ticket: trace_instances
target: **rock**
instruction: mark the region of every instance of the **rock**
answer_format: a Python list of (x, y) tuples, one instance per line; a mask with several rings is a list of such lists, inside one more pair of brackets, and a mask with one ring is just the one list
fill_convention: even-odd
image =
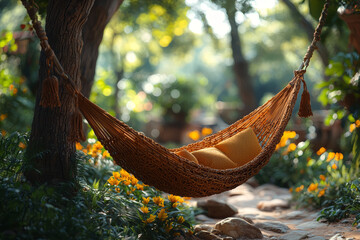
[(313, 236), (315, 237), (310, 237), (305, 240), (325, 240), (327, 239), (321, 236)]
[(353, 220), (351, 219), (344, 219), (339, 222), (343, 224), (348, 224), (353, 223)]
[(236, 217), (242, 218), (244, 220), (251, 224), (255, 224), (254, 223), (250, 217), (242, 215), (237, 215)]
[(237, 208), (231, 205), (226, 203), (226, 202), (213, 199), (209, 199), (211, 200), (203, 201), (199, 201), (197, 205), (197, 206), (206, 210), (207, 212), (207, 216), (212, 218), (221, 219), (234, 216), (234, 215), (238, 213)]
[(288, 189), (278, 187), (272, 184), (263, 184), (255, 189), (254, 194), (261, 197), (270, 196), (277, 196), (275, 197), (283, 196), (283, 198), (287, 198), (289, 199), (291, 198), (291, 194), (290, 194)]
[(240, 238), (240, 237), (248, 239), (260, 239), (264, 238), (260, 230), (256, 227), (250, 224), (244, 220), (240, 218), (227, 218), (217, 223), (214, 228), (218, 230), (222, 233), (226, 235), (230, 236), (234, 238)]
[(229, 191), (229, 196), (232, 197), (232, 196), (245, 195), (250, 193), (250, 194), (254, 191), (253, 187), (248, 184), (244, 183), (246, 184), (243, 184)]
[(252, 177), (246, 181), (246, 184), (250, 185), (251, 187), (256, 188), (260, 185), (259, 184), (255, 177)]
[(303, 218), (304, 216), (304, 211), (293, 211), (288, 213), (282, 218), (287, 219), (296, 219)]
[(346, 238), (342, 236), (342, 235), (338, 233), (338, 234), (335, 235), (330, 238), (329, 240), (345, 240)]
[(310, 222), (305, 222), (301, 224), (296, 226), (296, 229), (303, 230), (307, 230), (314, 229), (327, 226), (327, 224), (322, 223), (315, 221), (308, 221)]
[(210, 232), (214, 229), (209, 225), (203, 224), (199, 224), (201, 225), (196, 225), (194, 229), (194, 232), (199, 232), (203, 230)]
[(257, 204), (257, 208), (262, 211), (273, 211), (277, 208), (283, 208), (285, 209), (290, 207), (289, 201), (281, 199), (272, 199), (274, 200), (266, 201), (261, 201)]
[(306, 231), (294, 230), (296, 231), (292, 231), (286, 234), (279, 237), (278, 239), (281, 240), (298, 240), (305, 239), (310, 233)]
[(284, 224), (280, 222), (260, 222), (255, 224), (256, 227), (264, 229), (270, 231), (278, 233), (286, 233), (289, 229), (289, 227)]
[(203, 230), (200, 231), (195, 234), (195, 236), (202, 240), (222, 240), (222, 238), (210, 232)]

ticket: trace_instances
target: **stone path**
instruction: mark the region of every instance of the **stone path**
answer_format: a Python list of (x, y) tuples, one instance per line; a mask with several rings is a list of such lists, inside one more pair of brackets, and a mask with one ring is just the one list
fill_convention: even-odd
[[(224, 239), (228, 240), (235, 239), (260, 239), (253, 227), (257, 228), (262, 232), (263, 239), (276, 240), (298, 240), (302, 239), (317, 240), (351, 240), (360, 239), (360, 229), (352, 226), (352, 219), (346, 219), (336, 223), (331, 224), (316, 221), (319, 213), (301, 209), (300, 211), (289, 204), (291, 196), (287, 189), (280, 188), (273, 185), (267, 184), (256, 187), (254, 187), (246, 183), (237, 188), (227, 192), (205, 198), (197, 199), (193, 199), (191, 204), (197, 205), (202, 208), (207, 209), (207, 215), (203, 214), (197, 216), (197, 220), (201, 223), (195, 230), (199, 239)], [(250, 235), (246, 235), (247, 228), (253, 231)], [(223, 220), (228, 217), (232, 217), (236, 219), (229, 219)], [(232, 226), (240, 224), (242, 226)], [(227, 228), (224, 230), (218, 228)]]

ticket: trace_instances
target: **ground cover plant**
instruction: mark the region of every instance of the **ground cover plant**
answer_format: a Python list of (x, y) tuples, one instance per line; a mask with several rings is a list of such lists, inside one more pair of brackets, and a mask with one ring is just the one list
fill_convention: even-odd
[[(83, 148), (77, 143), (78, 152), (77, 157), (79, 176), (76, 183), (65, 183), (55, 186), (44, 185), (36, 186), (29, 184), (22, 175), (25, 165), (23, 160), (28, 138), (26, 134), (14, 133), (0, 138), (0, 155), (1, 159), (0, 166), (0, 194), (1, 202), (0, 209), (2, 213), (0, 217), (0, 239), (7, 239), (119, 239), (123, 238), (134, 239), (169, 239), (178, 235), (192, 234), (192, 227), (194, 220), (195, 209), (188, 206), (185, 199), (178, 196), (171, 195), (167, 196), (163, 193), (138, 181), (135, 177), (124, 170), (114, 166), (111, 159), (98, 141)], [(68, 192), (75, 187), (79, 190), (75, 192)]]

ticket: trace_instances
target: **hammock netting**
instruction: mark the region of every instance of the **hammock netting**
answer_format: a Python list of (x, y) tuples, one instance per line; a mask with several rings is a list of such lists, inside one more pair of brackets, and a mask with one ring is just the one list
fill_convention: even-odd
[[(329, 1), (326, 1), (317, 27), (314, 34), (314, 38), (308, 49), (301, 66), (287, 86), (267, 102), (230, 126), (200, 141), (175, 149), (167, 149), (141, 133), (136, 131), (121, 121), (115, 118), (98, 106), (90, 101), (77, 90), (74, 83), (66, 74), (47, 41), (46, 34), (37, 18), (37, 8), (26, 0), (22, 1), (32, 21), (35, 30), (41, 41), (41, 46), (58, 76), (67, 84), (67, 88), (74, 93), (77, 100), (78, 108), (96, 134), (97, 138), (109, 152), (116, 163), (145, 183), (165, 192), (182, 196), (197, 197), (207, 196), (219, 193), (235, 188), (259, 172), (268, 162), (282, 136), (286, 126), (291, 116), (302, 82), (304, 87), (300, 105), (299, 116), (306, 117), (312, 115), (309, 96), (304, 79), (305, 72), (317, 43), (320, 39), (321, 28), (324, 24)], [(262, 150), (255, 158), (244, 165), (235, 168), (220, 170), (200, 165), (174, 153), (185, 149), (190, 152), (214, 146), (219, 143), (250, 127), (256, 134)], [(48, 95), (44, 104), (51, 107), (58, 107), (58, 98)], [(56, 83), (56, 78), (48, 78), (54, 82), (47, 81), (48, 86)], [(81, 127), (81, 117), (80, 120), (80, 127), (72, 130), (77, 133)], [(52, 91), (57, 91), (57, 87), (51, 87)], [(51, 102), (52, 97), (55, 101)]]

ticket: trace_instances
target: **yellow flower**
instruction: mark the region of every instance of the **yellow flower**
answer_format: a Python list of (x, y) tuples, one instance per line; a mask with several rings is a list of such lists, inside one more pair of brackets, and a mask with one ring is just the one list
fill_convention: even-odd
[(145, 214), (149, 213), (149, 211), (148, 207), (144, 206), (143, 205), (140, 209), (140, 211), (144, 213)]
[(319, 178), (323, 181), (327, 180), (326, 179), (326, 176), (322, 175), (320, 175)]
[(355, 130), (356, 126), (354, 123), (352, 124), (350, 124), (349, 129), (350, 132), (353, 132)]
[(123, 179), (123, 184), (126, 185), (130, 185), (131, 182), (127, 179), (125, 179), (124, 181)]
[(197, 130), (193, 130), (195, 131), (192, 131), (188, 134), (189, 138), (190, 138), (195, 141), (199, 140), (200, 138), (200, 132)]
[(328, 162), (332, 160), (335, 156), (336, 154), (333, 152), (329, 152), (329, 153), (326, 160)]
[(115, 191), (119, 193), (120, 192), (120, 188), (115, 188)]
[(76, 150), (82, 150), (83, 148), (84, 147), (80, 144), (82, 143), (76, 142)]
[(120, 180), (120, 173), (118, 172), (113, 172), (113, 177), (116, 179)]
[(166, 225), (165, 228), (165, 230), (168, 234), (170, 232), (173, 227), (173, 222), (171, 222), (171, 223)]
[(143, 199), (142, 203), (145, 205), (147, 205), (149, 203), (150, 199), (150, 197), (144, 198), (143, 196), (142, 200)]
[(136, 185), (138, 183), (138, 179), (132, 175), (131, 174), (130, 179), (132, 185)]
[(296, 188), (295, 191), (298, 192), (302, 191), (304, 187), (304, 185), (300, 185), (302, 186)]
[(210, 128), (205, 127), (204, 129), (203, 127), (201, 132), (203, 136), (206, 136), (212, 134), (213, 130)]
[(319, 191), (318, 196), (319, 197), (323, 196), (325, 193), (325, 189), (321, 189), (323, 190)]
[(172, 207), (175, 208), (180, 204), (177, 202), (176, 202), (172, 204)]
[(152, 214), (150, 214), (149, 218), (148, 218), (145, 220), (142, 221), (147, 224), (152, 222), (155, 221), (156, 216)]
[(336, 170), (337, 169), (337, 165), (335, 163), (332, 165), (332, 169)]
[(166, 218), (168, 217), (168, 214), (166, 213), (164, 208), (162, 208), (158, 214), (158, 216), (159, 220), (163, 221), (167, 219)]
[(106, 150), (105, 150), (102, 155), (102, 158), (109, 158), (110, 156), (109, 152)]
[(177, 220), (178, 223), (181, 224), (185, 221), (184, 217), (183, 216), (179, 216)]
[(323, 154), (326, 150), (324, 147), (321, 147), (317, 152), (316, 151), (317, 155), (319, 155), (319, 156)]
[(179, 197), (172, 194), (168, 196), (169, 201), (173, 203), (177, 202)]
[(153, 200), (155, 204), (161, 207), (164, 207), (164, 199), (162, 197), (158, 196), (156, 197), (154, 197)]
[(26, 145), (24, 143), (20, 142), (18, 146), (23, 149), (27, 148), (26, 147)]
[(110, 177), (108, 180), (108, 182), (112, 185), (118, 185), (120, 181), (114, 178), (115, 177)]
[(343, 154), (342, 153), (338, 153), (338, 151), (335, 155), (335, 160), (338, 161), (343, 159)]
[(144, 190), (144, 186), (141, 184), (136, 184), (136, 188), (139, 190)]
[(307, 190), (308, 190), (308, 192), (314, 191), (317, 190), (318, 186), (318, 183), (314, 184), (316, 183), (311, 183)]
[(126, 170), (122, 169), (120, 171), (120, 175), (123, 177), (127, 178), (131, 176), (130, 175)]
[(103, 146), (98, 140), (93, 146), (94, 149), (99, 150), (103, 148)]

